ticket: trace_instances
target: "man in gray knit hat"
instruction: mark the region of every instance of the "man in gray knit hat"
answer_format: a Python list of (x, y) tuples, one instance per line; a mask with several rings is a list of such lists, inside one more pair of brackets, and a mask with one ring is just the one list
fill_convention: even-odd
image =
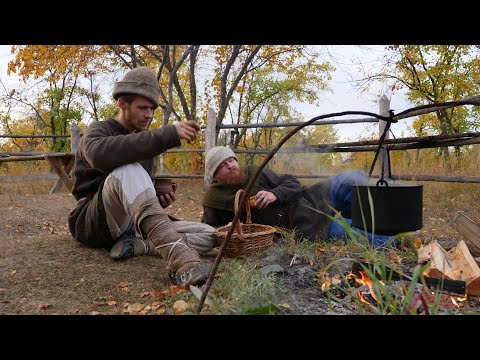
[(112, 258), (118, 260), (145, 254), (157, 254), (167, 260), (171, 279), (178, 285), (202, 285), (208, 278), (210, 267), (200, 261), (199, 252), (209, 252), (217, 243), (211, 226), (197, 222), (171, 220), (164, 209), (175, 200), (174, 192), (157, 196), (153, 181), (154, 157), (168, 149), (182, 145), (180, 140), (193, 141), (200, 128), (195, 121), (182, 121), (155, 129), (147, 130), (158, 104), (160, 89), (158, 81), (153, 71), (146, 66), (130, 70), (113, 88), (113, 97), (117, 102), (119, 112), (116, 118), (92, 123), (81, 138), (75, 157), (75, 179), (72, 193), (77, 201), (77, 206), (69, 215), (69, 228), (74, 239), (87, 246), (108, 249)]
[[(251, 221), (255, 223), (278, 226), (287, 229), (295, 230), (296, 239), (320, 240), (346, 238), (348, 231), (339, 223), (331, 220), (335, 215), (331, 208), (336, 209), (344, 218), (347, 223), (351, 224), (352, 187), (356, 184), (364, 186), (367, 182), (367, 175), (361, 171), (350, 171), (339, 174), (310, 186), (302, 186), (295, 176), (288, 174), (279, 174), (265, 167), (254, 182), (251, 192), (254, 197), (254, 205), (251, 211)], [(206, 179), (211, 182), (204, 195), (202, 202), (204, 209), (202, 221), (215, 227), (224, 226), (234, 218), (233, 208), (235, 194), (240, 188), (244, 190), (259, 167), (252, 165), (244, 167), (239, 165), (237, 157), (229, 147), (217, 146), (208, 151), (206, 155)], [(387, 244), (394, 244), (395, 240), (389, 235), (375, 235), (356, 229), (369, 240), (374, 247), (382, 247)], [(245, 211), (241, 216), (241, 221), (245, 221)]]

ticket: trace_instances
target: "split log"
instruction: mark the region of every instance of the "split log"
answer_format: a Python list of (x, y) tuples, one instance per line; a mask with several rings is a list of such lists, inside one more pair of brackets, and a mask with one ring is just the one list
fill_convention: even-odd
[[(425, 283), (429, 289), (449, 294), (449, 295), (464, 296), (466, 291), (466, 282), (462, 280), (454, 280), (443, 278), (437, 278), (424, 276)], [(413, 278), (413, 274), (408, 272), (401, 274), (390, 268), (386, 267), (386, 278), (396, 281), (398, 280), (409, 281)], [(362, 265), (367, 268), (373, 273), (373, 267), (371, 264), (355, 262), (352, 265), (352, 273), (356, 276), (360, 277), (360, 271), (364, 271)], [(379, 273), (375, 272), (375, 276), (379, 279), (382, 279)], [(422, 279), (418, 278), (416, 283), (422, 283)]]
[(424, 271), (428, 276), (436, 278), (440, 278), (444, 277), (448, 279), (456, 279), (456, 275), (452, 267), (446, 250), (442, 248), (438, 242), (435, 240), (428, 244), (419, 248), (417, 251), (419, 264), (425, 264), (430, 261), (429, 267)]
[(467, 284), (467, 294), (478, 296), (480, 296), (480, 269), (478, 265), (469, 251), (464, 241), (462, 239), (457, 246), (448, 252), (451, 262), (455, 264), (458, 272), (456, 278), (459, 279), (465, 280)]
[(450, 280), (461, 280), (465, 281), (467, 294), (476, 296), (480, 296), (480, 269), (470, 253), (464, 241), (462, 239), (457, 245), (447, 252), (435, 241), (418, 249), (418, 263), (422, 263), (431, 262), (425, 272), (429, 276), (435, 278), (440, 278), (444, 277)]
[(462, 212), (457, 212), (453, 217), (450, 223), (451, 226), (456, 230), (464, 237), (467, 242), (473, 245), (480, 250), (480, 225), (479, 225), (467, 216)]

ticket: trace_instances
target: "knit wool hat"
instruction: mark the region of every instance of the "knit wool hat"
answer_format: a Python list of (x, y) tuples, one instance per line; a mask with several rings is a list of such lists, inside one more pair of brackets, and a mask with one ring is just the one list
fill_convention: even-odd
[(159, 104), (158, 100), (160, 96), (160, 86), (155, 74), (150, 68), (145, 66), (135, 68), (126, 73), (123, 79), (115, 83), (113, 89), (112, 97), (116, 100), (122, 95), (127, 95), (129, 94), (142, 96), (154, 103), (157, 108)]
[(238, 159), (234, 152), (230, 148), (222, 146), (216, 146), (209, 150), (206, 155), (205, 160), (205, 171), (206, 177), (209, 182), (212, 182), (214, 174), (217, 169), (222, 162), (229, 158), (235, 158), (238, 162)]

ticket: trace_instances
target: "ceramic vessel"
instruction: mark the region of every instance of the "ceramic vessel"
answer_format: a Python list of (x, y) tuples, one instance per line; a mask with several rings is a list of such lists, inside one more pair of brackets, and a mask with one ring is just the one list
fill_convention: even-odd
[(175, 192), (175, 188), (174, 184), (176, 184), (169, 178), (155, 178), (154, 186), (156, 191), (156, 195), (159, 196), (164, 195), (170, 192)]

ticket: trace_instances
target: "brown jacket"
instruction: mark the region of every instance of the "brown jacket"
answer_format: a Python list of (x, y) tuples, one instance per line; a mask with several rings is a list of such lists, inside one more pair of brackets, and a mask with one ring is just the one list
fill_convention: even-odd
[[(310, 186), (302, 186), (295, 176), (287, 174), (278, 174), (269, 169), (264, 168), (257, 179), (258, 183), (251, 195), (255, 194), (259, 190), (266, 190), (275, 194), (279, 198), (265, 209), (251, 209), (251, 221), (255, 223), (278, 226), (288, 229), (295, 229), (297, 238), (307, 238), (311, 240), (327, 237), (330, 220), (325, 214), (330, 214), (328, 195), (330, 180), (324, 180)], [(234, 218), (233, 205), (233, 198), (238, 189), (245, 188), (249, 181), (249, 177), (255, 173), (256, 167), (245, 170), (247, 177), (243, 183), (235, 186), (222, 184), (214, 181), (204, 195), (202, 202), (204, 209), (202, 221), (212, 226), (217, 227), (225, 225)], [(242, 222), (246, 222), (244, 210), (240, 218)], [(307, 207), (311, 207), (319, 211), (312, 210)], [(224, 204), (222, 200), (229, 201)]]
[(180, 139), (174, 126), (170, 125), (157, 129), (135, 133), (131, 133), (115, 120), (109, 118), (108, 120), (92, 123), (87, 129), (81, 139), (76, 153), (74, 171), (75, 179), (72, 194), (78, 202), (76, 207), (69, 215), (68, 221), (71, 234), (78, 241), (88, 246), (110, 249), (114, 242), (110, 235), (106, 220), (105, 212), (101, 195), (104, 181), (111, 171), (120, 166), (136, 162), (140, 163), (153, 179), (154, 157), (168, 149), (180, 145)]

